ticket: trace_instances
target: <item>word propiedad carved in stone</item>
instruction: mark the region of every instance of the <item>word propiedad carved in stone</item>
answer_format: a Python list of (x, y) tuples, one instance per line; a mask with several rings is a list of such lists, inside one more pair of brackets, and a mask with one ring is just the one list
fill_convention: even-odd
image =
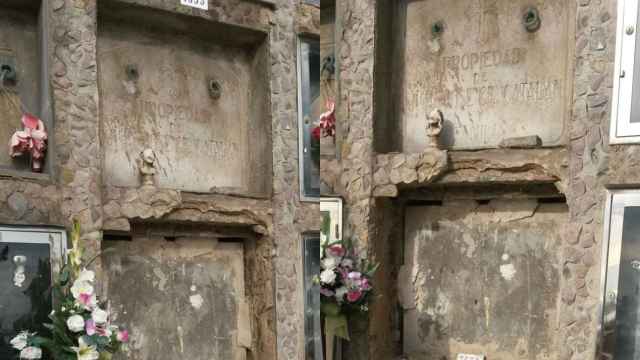
[(156, 160), (156, 155), (152, 149), (147, 148), (141, 152), (139, 162), (139, 170), (141, 175), (142, 181), (142, 186), (154, 186), (154, 179), (156, 172), (155, 164)]
[(439, 140), (441, 132), (442, 134), (444, 120), (442, 111), (438, 109), (434, 109), (427, 117), (426, 124), (427, 144), (427, 149), (435, 148), (440, 150), (440, 142)]

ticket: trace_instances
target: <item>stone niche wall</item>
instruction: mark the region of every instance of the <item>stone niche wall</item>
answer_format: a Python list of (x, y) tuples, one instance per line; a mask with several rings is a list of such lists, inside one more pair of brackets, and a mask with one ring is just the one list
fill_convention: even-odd
[[(573, 68), (574, 4), (563, 0), (555, 0), (533, 3), (527, 0), (442, 0), (432, 1), (419, 1), (384, 2), (378, 7), (379, 15), (376, 48), (376, 101), (376, 147), (379, 152), (399, 151), (410, 152), (423, 152), (426, 143), (425, 116), (435, 109), (443, 110), (445, 120), (443, 144), (450, 149), (481, 149), (498, 147), (503, 140), (515, 137), (538, 136), (543, 146), (558, 146), (566, 143), (566, 128), (571, 107)], [(540, 28), (534, 32), (527, 32), (522, 20), (527, 8), (534, 4), (542, 20)]]
[[(157, 182), (158, 187), (198, 192), (221, 192), (265, 197), (270, 193), (271, 155), (268, 49), (265, 33), (240, 27), (114, 2), (110, 2), (99, 9), (98, 27), (99, 88), (101, 99), (101, 126), (104, 151), (104, 180), (107, 185), (129, 187), (139, 185), (138, 164), (140, 151), (150, 147), (156, 154), (158, 167)], [(138, 20), (142, 18), (146, 19), (142, 27)]]
[[(21, 119), (22, 111), (19, 104), (22, 100), (26, 110), (42, 118), (51, 135), (52, 124), (45, 111), (45, 102), (41, 97), (46, 91), (42, 89), (45, 85), (42, 80), (44, 77), (42, 59), (43, 24), (40, 15), (40, 1), (12, 1), (4, 1), (0, 9), (0, 64), (14, 66), (16, 73), (16, 81), (5, 82), (6, 87), (0, 91), (0, 138), (3, 144), (7, 144), (14, 131), (22, 129)], [(30, 171), (30, 163), (27, 156), (11, 159), (4, 145), (0, 153), (0, 171), (7, 170)]]
[(405, 214), (404, 262), (398, 278), (400, 303), (404, 311), (404, 351), (411, 359), (434, 358), (455, 358), (458, 353), (485, 354), (489, 359), (502, 360), (531, 359), (554, 359), (558, 357), (559, 309), (562, 263), (561, 256), (563, 228), (568, 224), (568, 209), (565, 203), (542, 201), (531, 199), (496, 199), (491, 201), (459, 200), (447, 200), (440, 206), (407, 206)]

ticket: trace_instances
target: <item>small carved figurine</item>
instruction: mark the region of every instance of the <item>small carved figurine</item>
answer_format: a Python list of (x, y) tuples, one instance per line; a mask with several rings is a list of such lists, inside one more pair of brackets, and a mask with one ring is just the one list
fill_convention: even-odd
[(427, 142), (427, 148), (433, 148), (440, 149), (441, 145), (440, 144), (439, 138), (442, 131), (443, 127), (444, 120), (442, 111), (436, 109), (431, 112), (427, 118), (426, 124)]
[(142, 181), (142, 186), (154, 186), (154, 177), (156, 173), (156, 155), (152, 149), (148, 148), (141, 152), (140, 157), (139, 164), (139, 170), (141, 175)]

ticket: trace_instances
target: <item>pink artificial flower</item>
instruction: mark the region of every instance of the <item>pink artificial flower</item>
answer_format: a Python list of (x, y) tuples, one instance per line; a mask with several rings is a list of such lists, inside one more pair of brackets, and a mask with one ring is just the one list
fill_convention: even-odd
[(371, 285), (368, 279), (365, 277), (366, 278), (362, 278), (360, 286), (362, 290), (367, 291), (371, 289)]
[(91, 309), (95, 304), (95, 297), (93, 294), (81, 293), (80, 293), (78, 297), (77, 301), (85, 307), (85, 309)]
[(333, 246), (329, 246), (326, 251), (329, 255), (337, 257), (341, 257), (345, 256), (346, 252), (345, 248), (341, 245), (331, 245)]
[(122, 342), (126, 342), (125, 343), (129, 341), (129, 334), (127, 330), (120, 330), (122, 331), (118, 331), (117, 336), (116, 336), (118, 341)]
[(97, 330), (95, 323), (92, 319), (88, 319), (85, 323), (85, 330), (87, 334), (87, 335), (91, 336), (95, 334), (96, 334)]
[(33, 130), (37, 129), (39, 126), (40, 119), (39, 119), (35, 116), (32, 114), (28, 113), (24, 113), (21, 119), (21, 121), (24, 127), (28, 129)]
[(327, 111), (320, 115), (320, 127), (322, 131), (324, 137), (335, 136), (336, 130), (335, 104), (336, 103), (330, 100), (326, 102)]
[(361, 273), (359, 272), (349, 272), (347, 276), (348, 279), (355, 280), (360, 280), (361, 278)]
[(11, 138), (9, 144), (9, 153), (11, 157), (23, 156), (26, 153), (30, 153), (32, 162), (32, 170), (36, 172), (42, 171), (42, 163), (45, 156), (46, 148), (46, 143), (48, 136), (44, 124), (40, 119), (33, 115), (28, 113), (24, 113), (21, 119), (24, 129), (20, 131), (16, 131)]
[(315, 127), (312, 131), (311, 135), (314, 140), (319, 141), (321, 137), (321, 128), (319, 127)]
[(356, 302), (361, 298), (362, 294), (362, 292), (358, 290), (349, 290), (347, 294), (347, 300), (352, 303)]
[(21, 156), (25, 153), (29, 151), (30, 144), (29, 139), (29, 133), (25, 131), (16, 131), (12, 136), (10, 140), (9, 146), (10, 148), (9, 153), (11, 157), (16, 157)]
[(348, 269), (346, 269), (340, 266), (339, 265), (336, 269), (340, 275), (341, 279), (347, 279), (348, 273)]
[(320, 288), (320, 292), (323, 296), (327, 297), (330, 297), (334, 295), (335, 294), (334, 291), (331, 290), (323, 287)]

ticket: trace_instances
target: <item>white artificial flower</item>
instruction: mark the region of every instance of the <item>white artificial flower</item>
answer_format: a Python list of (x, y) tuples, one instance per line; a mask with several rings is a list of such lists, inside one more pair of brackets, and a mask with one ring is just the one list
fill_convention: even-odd
[(327, 269), (327, 270), (322, 271), (320, 275), (320, 281), (325, 284), (331, 285), (335, 282), (336, 276), (335, 272), (331, 269)]
[(95, 346), (91, 346), (87, 345), (83, 337), (79, 338), (79, 347), (70, 347), (75, 351), (77, 355), (77, 360), (98, 360), (100, 356)]
[(27, 346), (27, 342), (29, 335), (28, 331), (23, 331), (13, 338), (10, 342), (11, 345), (17, 350), (22, 350)]
[(20, 359), (33, 360), (37, 359), (41, 359), (42, 355), (42, 351), (40, 348), (36, 347), (26, 347), (20, 351)]
[(92, 313), (92, 318), (96, 325), (102, 325), (106, 323), (108, 318), (108, 313), (100, 308), (96, 308)]
[(322, 260), (322, 267), (327, 270), (332, 270), (336, 268), (339, 264), (340, 263), (340, 259), (335, 257), (329, 256), (328, 256)]
[(77, 277), (76, 281), (87, 282), (93, 282), (95, 279), (95, 274), (93, 271), (85, 269), (83, 269), (78, 276), (78, 279)]
[(85, 326), (85, 322), (83, 317), (79, 315), (74, 315), (68, 318), (66, 323), (68, 328), (73, 332), (80, 332), (84, 330)]
[(347, 294), (348, 290), (346, 287), (343, 286), (335, 290), (335, 296), (338, 302), (342, 302), (344, 300), (344, 296)]
[(80, 296), (81, 294), (90, 295), (94, 294), (94, 289), (91, 283), (87, 281), (75, 281), (73, 285), (70, 290), (73, 296), (76, 301)]

